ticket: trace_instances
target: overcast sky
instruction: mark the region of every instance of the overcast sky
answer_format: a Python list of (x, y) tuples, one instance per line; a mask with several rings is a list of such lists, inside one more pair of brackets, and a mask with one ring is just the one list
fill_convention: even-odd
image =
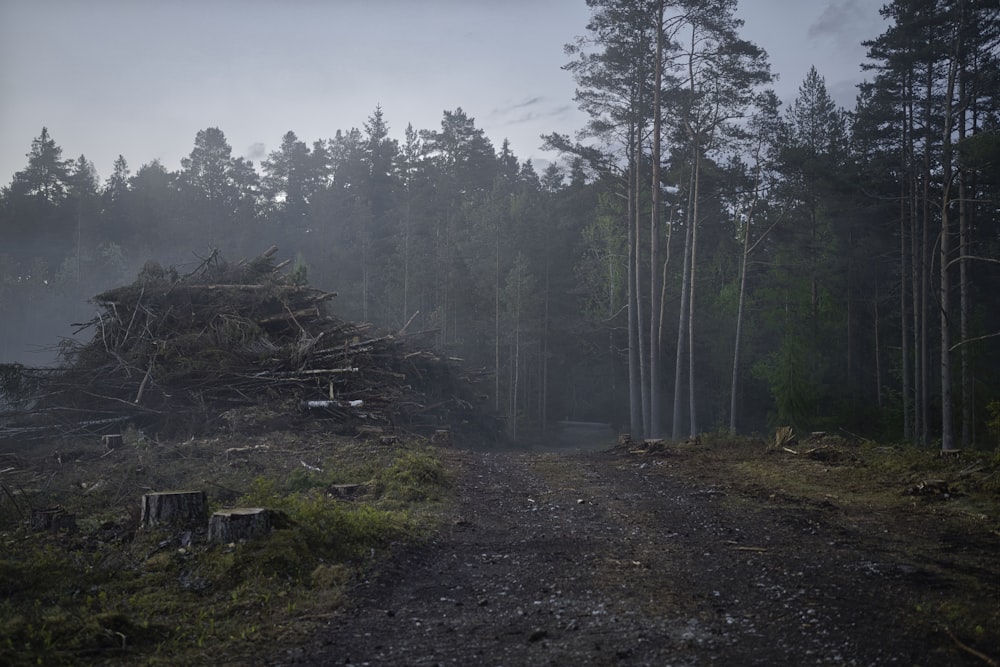
[[(25, 167), (31, 143), (45, 125), (67, 159), (83, 154), (94, 163), (103, 183), (120, 153), (133, 171), (156, 158), (175, 171), (201, 129), (220, 127), (236, 154), (258, 163), (279, 146), (282, 134), (292, 129), (306, 143), (334, 136), (338, 129), (360, 128), (379, 104), (393, 137), (401, 139), (408, 122), (416, 129), (439, 129), (443, 111), (462, 107), (498, 148), (507, 137), (516, 156), (544, 163), (538, 135), (551, 132), (573, 134), (585, 121), (573, 102), (574, 80), (560, 67), (568, 61), (562, 47), (584, 32), (590, 11), (583, 0), (107, 0), (0, 0), (0, 184), (8, 185), (14, 172)], [(883, 0), (741, 0), (738, 15), (746, 21), (743, 35), (769, 52), (773, 71), (781, 76), (775, 89), (786, 106), (794, 97), (811, 64), (816, 66), (838, 104), (852, 109), (865, 51), (859, 42), (879, 35), (887, 27), (877, 13)]]

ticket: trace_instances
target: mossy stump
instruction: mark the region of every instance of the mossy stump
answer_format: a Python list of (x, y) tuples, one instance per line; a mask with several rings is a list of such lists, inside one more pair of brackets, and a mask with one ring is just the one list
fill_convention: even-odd
[(142, 498), (141, 519), (141, 527), (150, 528), (167, 525), (187, 527), (203, 526), (207, 516), (207, 499), (205, 491), (171, 491), (145, 494)]
[(208, 538), (209, 542), (228, 543), (255, 538), (267, 534), (274, 529), (286, 527), (289, 523), (288, 518), (280, 511), (264, 508), (235, 508), (216, 511), (209, 520), (208, 529)]

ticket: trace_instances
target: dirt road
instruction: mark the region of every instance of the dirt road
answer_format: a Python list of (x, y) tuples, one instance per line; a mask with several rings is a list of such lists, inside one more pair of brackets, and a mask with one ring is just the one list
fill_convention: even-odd
[(700, 474), (667, 458), (636, 457), (616, 452), (538, 453), (463, 453), (454, 454), (462, 470), (460, 501), (446, 529), (428, 544), (399, 550), (389, 562), (351, 592), (355, 603), (340, 611), (320, 637), (276, 660), (277, 664), (324, 665), (982, 665), (989, 656), (975, 656), (925, 611), (958, 590), (1000, 601), (996, 562), (1000, 540), (980, 535), (977, 542), (952, 536), (922, 515), (885, 515), (841, 506), (836, 500), (808, 502), (765, 491), (750, 494), (713, 474)]

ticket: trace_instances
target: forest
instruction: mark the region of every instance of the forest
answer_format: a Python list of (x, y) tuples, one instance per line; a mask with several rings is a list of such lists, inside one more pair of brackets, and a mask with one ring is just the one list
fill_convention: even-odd
[(438, 129), (407, 128), (396, 137), (379, 106), (357, 127), (336, 130), (331, 138), (301, 138), (290, 130), (260, 165), (234, 155), (222, 128), (205, 127), (175, 172), (154, 160), (133, 168), (121, 155), (104, 181), (86, 156), (65, 158), (53, 126), (31, 140), (26, 164), (0, 192), (0, 362), (58, 363), (52, 355), (24, 356), (31, 345), (54, 345), (93, 310), (87, 300), (108, 288), (129, 283), (144, 266), (195, 266), (215, 250), (230, 260), (256, 256), (273, 243), (316, 288), (338, 292), (332, 307), (338, 317), (390, 330), (431, 331), (437, 349), (488, 375), (483, 398), (509, 441), (543, 437), (559, 420), (604, 421), (635, 438), (686, 438), (710, 431), (755, 433), (781, 426), (946, 449), (1000, 446), (1000, 6), (996, 0), (892, 0), (883, 7), (884, 31), (866, 45), (868, 80), (858, 88), (855, 109), (841, 109), (830, 99), (822, 73), (811, 69), (793, 100), (778, 100), (766, 52), (741, 37), (735, 0), (587, 0), (593, 11), (585, 34), (566, 47), (567, 68), (577, 83), (575, 102), (590, 118), (574, 136), (553, 133), (538, 140), (560, 157), (540, 170), (514, 155), (507, 140), (495, 144), (461, 108), (444, 112)]

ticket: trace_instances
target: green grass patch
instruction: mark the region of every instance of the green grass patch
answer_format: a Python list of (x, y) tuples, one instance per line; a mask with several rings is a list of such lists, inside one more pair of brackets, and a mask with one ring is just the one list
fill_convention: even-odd
[[(262, 538), (233, 544), (209, 544), (202, 530), (137, 530), (137, 513), (122, 508), (123, 491), (108, 485), (114, 492), (103, 496), (79, 490), (75, 480), (101, 478), (81, 465), (72, 469), (73, 486), (52, 489), (52, 497), (36, 494), (34, 504), (59, 502), (78, 515), (78, 532), (32, 532), (19, 520), (0, 525), (0, 665), (78, 665), (83, 664), (162, 665), (254, 662), (283, 644), (293, 645), (317, 630), (344, 600), (348, 583), (394, 542), (421, 539), (435, 528), (442, 504), (448, 500), (451, 480), (434, 449), (408, 445), (390, 446), (354, 441), (301, 442), (285, 434), (277, 434), (241, 459), (224, 453), (230, 442), (216, 443), (219, 453), (206, 446), (174, 446), (165, 464), (162, 445), (131, 446), (116, 464), (132, 478), (156, 456), (160, 488), (187, 486), (209, 466), (219, 493), (210, 497), (213, 507), (253, 506), (280, 510), (288, 522)], [(330, 491), (335, 485), (359, 485), (359, 492), (345, 499)], [(314, 463), (309, 469), (298, 462), (307, 458)], [(126, 500), (138, 504), (138, 494)]]

